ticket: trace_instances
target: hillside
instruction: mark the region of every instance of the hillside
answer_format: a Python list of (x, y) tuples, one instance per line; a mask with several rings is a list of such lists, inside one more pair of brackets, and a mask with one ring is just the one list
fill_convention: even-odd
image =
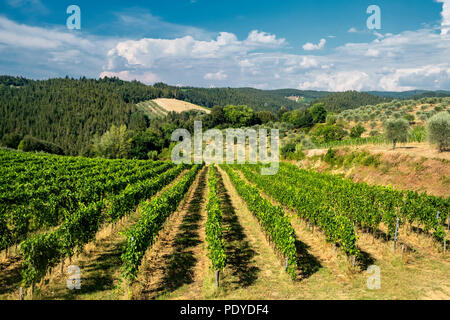
[[(68, 78), (39, 81), (26, 80), (3, 76), (0, 80), (0, 136), (10, 133), (16, 133), (22, 136), (28, 135), (57, 144), (62, 148), (66, 154), (76, 155), (91, 142), (95, 134), (100, 135), (107, 131), (112, 124), (118, 125), (125, 124), (129, 126), (132, 114), (137, 111), (135, 103), (164, 96), (170, 98), (177, 97), (178, 89), (169, 87), (159, 88), (142, 84), (138, 82), (127, 82), (116, 79), (107, 79), (95, 80), (82, 78), (78, 80)], [(20, 84), (17, 87), (11, 84)]]
[(330, 94), (326, 96), (315, 101), (315, 103), (323, 103), (328, 111), (337, 112), (349, 109), (354, 109), (360, 107), (360, 106), (377, 104), (390, 101), (390, 99), (372, 95), (364, 92), (350, 91), (340, 92)]
[(182, 100), (188, 101), (192, 103), (210, 108), (214, 106), (239, 105), (246, 105), (257, 111), (267, 110), (270, 111), (275, 112), (284, 107), (293, 110), (302, 107), (302, 104), (285, 98), (293, 94), (289, 89), (290, 94), (286, 92), (285, 94), (275, 91), (267, 91), (250, 88), (204, 88), (182, 87)]

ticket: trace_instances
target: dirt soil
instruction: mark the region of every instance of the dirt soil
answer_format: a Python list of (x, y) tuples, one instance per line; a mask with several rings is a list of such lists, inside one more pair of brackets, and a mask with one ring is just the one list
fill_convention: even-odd
[(348, 154), (352, 151), (360, 152), (365, 151), (375, 155), (380, 155), (380, 165), (376, 167), (374, 166), (355, 165), (330, 168), (330, 165), (320, 160), (318, 156), (326, 153), (326, 150), (311, 150), (308, 154), (306, 160), (299, 162), (299, 166), (304, 168), (344, 175), (356, 182), (365, 182), (375, 185), (389, 185), (397, 189), (408, 190), (414, 190), (420, 192), (426, 192), (433, 195), (446, 197), (450, 196), (450, 152), (444, 152), (440, 153), (428, 144), (422, 143), (418, 143), (399, 147), (394, 150), (389, 146), (368, 145), (350, 148), (339, 148), (338, 155)]

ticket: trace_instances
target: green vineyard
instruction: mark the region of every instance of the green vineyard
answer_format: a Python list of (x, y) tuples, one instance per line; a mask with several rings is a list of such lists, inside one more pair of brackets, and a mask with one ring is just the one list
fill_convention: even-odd
[[(270, 176), (260, 174), (262, 165), (176, 165), (170, 162), (154, 161), (93, 159), (24, 153), (0, 150), (0, 248), (2, 252), (0, 284), (0, 298), (16, 299), (19, 291), (28, 290), (27, 298), (40, 299), (91, 299), (94, 292), (101, 295), (107, 293), (116, 299), (146, 299), (180, 297), (198, 299), (220, 297), (266, 298), (264, 294), (272, 289), (284, 298), (300, 297), (310, 284), (302, 281), (308, 277), (325, 277), (322, 271), (327, 269), (325, 284), (344, 290), (331, 274), (344, 278), (350, 273), (349, 283), (360, 283), (369, 262), (387, 265), (394, 278), (399, 273), (391, 266), (397, 255), (391, 252), (391, 244), (402, 246), (402, 265), (406, 264), (404, 255), (414, 259), (426, 257), (423, 252), (446, 259), (450, 199), (421, 193), (359, 183), (333, 175), (298, 169), (294, 164), (281, 163), (277, 174)], [(67, 292), (65, 267), (71, 265), (80, 266), (82, 288), (62, 297), (54, 292)], [(96, 284), (107, 277), (114, 284), (113, 288)]]

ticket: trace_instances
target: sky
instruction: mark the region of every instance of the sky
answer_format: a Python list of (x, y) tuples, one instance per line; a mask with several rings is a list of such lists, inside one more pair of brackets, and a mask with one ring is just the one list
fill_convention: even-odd
[[(126, 80), (138, 80), (147, 84), (159, 82), (182, 86), (217, 87), (252, 87), (262, 89), (291, 88), (305, 90), (343, 91), (347, 90), (370, 91), (403, 91), (417, 89), (450, 90), (450, 0), (279, 0), (221, 0), (110, 1), (62, 0), (0, 0), (0, 73), (36, 79), (44, 79), (69, 76), (94, 78), (113, 76)], [(71, 4), (80, 7), (80, 29), (68, 29), (67, 21), (74, 13), (66, 11)], [(379, 17), (380, 29), (369, 28), (368, 23)], [(373, 4), (379, 8), (379, 16), (367, 11)]]

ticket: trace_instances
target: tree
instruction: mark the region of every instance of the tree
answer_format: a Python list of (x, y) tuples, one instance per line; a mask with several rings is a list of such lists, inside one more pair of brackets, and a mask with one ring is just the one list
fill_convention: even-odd
[(353, 138), (360, 138), (361, 136), (365, 131), (364, 127), (360, 124), (358, 124), (352, 128), (350, 132), (350, 137)]
[(435, 115), (429, 120), (427, 124), (429, 139), (430, 143), (436, 143), (438, 146), (439, 152), (443, 152), (450, 144), (450, 114), (447, 112), (442, 112)]
[(230, 123), (233, 127), (244, 127), (252, 125), (254, 120), (254, 113), (253, 109), (243, 105), (239, 106), (229, 105), (223, 109), (225, 117), (226, 122)]
[(314, 104), (309, 110), (310, 114), (311, 113), (314, 123), (322, 123), (326, 121), (327, 113), (323, 103), (316, 103), (318, 104)]
[(343, 139), (347, 133), (342, 127), (337, 125), (319, 124), (312, 130), (311, 134), (315, 139), (318, 143), (327, 143), (333, 141), (339, 141)]
[(129, 136), (126, 125), (123, 125), (119, 128), (114, 125), (112, 125), (109, 131), (108, 131), (99, 139), (94, 143), (95, 148), (100, 156), (112, 159), (123, 158), (127, 158), (130, 152), (132, 140), (127, 136)]
[(397, 119), (391, 119), (387, 121), (384, 125), (386, 134), (386, 138), (391, 141), (392, 141), (394, 150), (395, 148), (397, 143), (400, 142), (407, 142), (408, 136), (409, 126), (409, 122), (404, 119), (401, 118)]

